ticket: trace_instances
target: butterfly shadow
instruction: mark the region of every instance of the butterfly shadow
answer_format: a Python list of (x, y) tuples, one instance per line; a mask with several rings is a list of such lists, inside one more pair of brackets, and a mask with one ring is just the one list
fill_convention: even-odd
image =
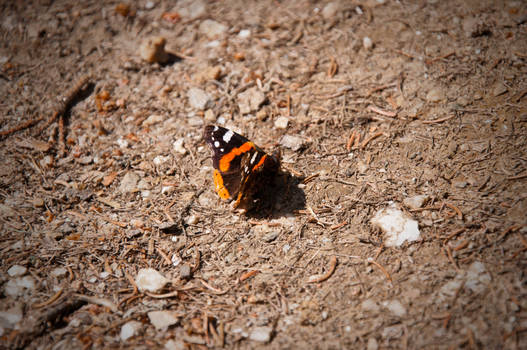
[(303, 179), (295, 176), (287, 172), (282, 172), (275, 177), (274, 181), (267, 186), (261, 189), (255, 196), (256, 202), (254, 206), (244, 214), (252, 219), (263, 219), (278, 218), (290, 215), (299, 210), (305, 209), (306, 205), (306, 200), (304, 191), (298, 186)]

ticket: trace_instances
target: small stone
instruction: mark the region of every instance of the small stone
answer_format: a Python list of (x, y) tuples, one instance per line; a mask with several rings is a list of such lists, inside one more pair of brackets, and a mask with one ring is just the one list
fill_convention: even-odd
[(279, 233), (276, 231), (272, 231), (267, 233), (262, 237), (262, 240), (267, 243), (269, 243), (273, 241), (278, 237)]
[(216, 120), (216, 115), (212, 109), (208, 109), (205, 111), (204, 118), (204, 119), (208, 121), (209, 122), (215, 122)]
[(157, 166), (161, 165), (161, 164), (165, 163), (170, 160), (170, 156), (166, 156), (158, 155), (153, 159), (153, 163)]
[(268, 116), (268, 112), (267, 108), (261, 108), (256, 114), (257, 119), (261, 121), (265, 121), (266, 120)]
[(238, 105), (241, 114), (248, 114), (259, 109), (260, 106), (265, 102), (266, 98), (264, 93), (257, 88), (253, 87), (243, 92), (238, 95)]
[(487, 271), (484, 264), (476, 260), (469, 268), (467, 272), (466, 278), (465, 287), (473, 292), (478, 294), (483, 292), (487, 289), (491, 282), (491, 276)]
[(384, 327), (381, 334), (382, 338), (387, 339), (396, 339), (401, 337), (403, 333), (403, 326), (401, 325), (392, 325), (394, 326), (390, 326)]
[(197, 83), (201, 84), (211, 80), (217, 80), (220, 78), (221, 74), (221, 67), (219, 66), (210, 66), (198, 72), (194, 75), (194, 79)]
[(374, 301), (370, 299), (367, 299), (362, 302), (361, 307), (362, 310), (375, 313), (379, 312), (380, 309), (378, 304)]
[(170, 339), (172, 340), (168, 340), (165, 344), (165, 350), (183, 350), (187, 349), (187, 348), (183, 340), (179, 339)]
[(281, 116), (277, 118), (274, 123), (275, 128), (280, 129), (286, 129), (288, 126), (289, 120), (288, 118), (284, 116)]
[(206, 4), (201, 0), (184, 0), (182, 1), (178, 1), (178, 6), (180, 6), (179, 11), (182, 17), (187, 18), (191, 20), (198, 18), (206, 13)]
[(175, 141), (174, 140), (173, 147), (174, 151), (180, 154), (184, 155), (188, 152), (187, 151), (184, 146), (184, 138), (180, 138)]
[(147, 1), (145, 4), (145, 8), (146, 10), (150, 10), (154, 8), (155, 7), (155, 3), (152, 1)]
[(136, 335), (137, 331), (141, 329), (142, 325), (143, 324), (137, 321), (130, 321), (126, 323), (121, 327), (120, 337), (122, 341), (125, 341), (130, 338)]
[(196, 225), (199, 221), (199, 217), (195, 215), (191, 214), (193, 215), (190, 215), (187, 219), (187, 224), (190, 225)]
[(43, 199), (41, 198), (34, 198), (33, 201), (33, 205), (38, 208), (45, 206), (43, 205), (45, 204)]
[(139, 175), (132, 171), (128, 171), (125, 175), (121, 181), (119, 188), (120, 193), (130, 193), (137, 189), (137, 185), (140, 179)]
[(67, 269), (62, 267), (58, 267), (58, 268), (53, 269), (50, 274), (55, 277), (61, 277), (67, 274), (68, 273)]
[(140, 46), (139, 50), (139, 54), (142, 59), (149, 63), (160, 63), (162, 64), (168, 62), (171, 56), (165, 51), (166, 39), (160, 35), (159, 37), (155, 37), (146, 39)]
[(438, 88), (434, 88), (429, 91), (426, 97), (426, 100), (429, 102), (435, 103), (444, 100), (445, 97), (443, 92), (442, 90)]
[(27, 272), (27, 268), (23, 266), (19, 265), (14, 265), (10, 268), (9, 268), (7, 272), (9, 276), (14, 277), (18, 277), (22, 276)]
[(340, 4), (336, 2), (331, 2), (324, 6), (324, 7), (321, 12), (322, 16), (326, 19), (333, 19), (337, 13), (340, 9)]
[(282, 137), (280, 141), (280, 145), (286, 148), (288, 148), (294, 151), (297, 151), (304, 147), (304, 139), (300, 137), (286, 134)]
[(17, 278), (10, 279), (5, 285), (5, 290), (4, 288), (5, 294), (13, 297), (17, 297), (25, 293), (26, 291), (31, 292), (35, 289), (35, 282), (32, 276), (25, 276)]
[(197, 88), (192, 88), (187, 91), (187, 96), (189, 100), (189, 104), (195, 109), (204, 110), (211, 101), (211, 98), (207, 92), (201, 89)]
[(6, 328), (13, 328), (22, 320), (23, 316), (23, 312), (22, 305), (17, 303), (16, 305), (9, 309), (5, 311), (1, 311), (0, 314), (0, 326)]
[(168, 282), (168, 280), (156, 270), (151, 268), (144, 268), (138, 271), (135, 281), (140, 291), (147, 290), (145, 291), (155, 292), (160, 289), (164, 287)]
[(383, 306), (385, 306), (390, 312), (396, 316), (401, 317), (405, 316), (406, 314), (406, 310), (404, 306), (397, 300), (392, 300), (387, 302), (383, 302)]
[(93, 157), (91, 156), (84, 156), (79, 158), (78, 159), (77, 157), (76, 162), (83, 165), (87, 165), (92, 163), (93, 159)]
[(372, 49), (373, 48), (373, 44), (372, 40), (368, 37), (364, 37), (363, 40), (363, 45), (364, 49), (368, 50), (368, 51)]
[(270, 327), (255, 327), (251, 332), (249, 336), (249, 339), (255, 341), (266, 343), (270, 341), (272, 332), (274, 330)]
[(117, 143), (119, 147), (124, 149), (128, 148), (129, 144), (129, 143), (126, 139), (120, 138), (115, 142)]
[(165, 119), (164, 118), (162, 115), (158, 114), (152, 114), (154, 115), (150, 115), (147, 119), (143, 121), (142, 126), (150, 126), (161, 122)]
[(361, 160), (358, 160), (356, 164), (356, 167), (359, 173), (361, 174), (365, 174), (367, 171), (369, 167), (368, 164), (367, 164)]
[(53, 166), (54, 162), (54, 158), (50, 155), (45, 155), (40, 161), (40, 165), (45, 168), (50, 168)]
[(457, 188), (464, 188), (468, 185), (468, 181), (463, 177), (459, 177), (452, 180), (452, 185)]
[(506, 93), (508, 90), (508, 88), (502, 83), (498, 83), (494, 86), (493, 93), (494, 97), (496, 97)]
[(403, 204), (407, 207), (411, 209), (418, 209), (420, 208), (428, 201), (429, 197), (428, 195), (417, 195), (415, 196), (406, 198), (403, 200)]
[(147, 314), (151, 322), (157, 330), (165, 330), (170, 326), (176, 324), (179, 320), (178, 315), (174, 311), (170, 311), (166, 310), (167, 311), (152, 311)]
[(245, 30), (240, 30), (239, 34), (238, 32), (238, 37), (244, 39), (250, 37), (251, 33), (251, 31), (247, 29), (243, 29)]
[(216, 21), (208, 19), (207, 19), (200, 23), (199, 30), (202, 34), (206, 35), (209, 39), (214, 39), (220, 36), (221, 36), (227, 31), (228, 27)]
[(369, 338), (367, 344), (367, 350), (377, 350), (378, 348), (378, 343), (376, 339), (374, 338)]
[(190, 266), (187, 264), (182, 264), (180, 267), (180, 278), (183, 279), (190, 279), (192, 276), (192, 272)]

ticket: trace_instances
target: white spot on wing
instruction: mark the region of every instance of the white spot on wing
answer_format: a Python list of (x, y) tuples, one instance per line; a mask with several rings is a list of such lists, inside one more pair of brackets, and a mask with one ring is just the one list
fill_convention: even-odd
[(219, 129), (218, 126), (214, 126), (214, 127), (213, 131), (217, 131)]
[(250, 161), (250, 162), (253, 166), (254, 162), (255, 164), (256, 158), (258, 154), (259, 153), (255, 152), (252, 157)]
[(224, 148), (220, 148), (220, 152), (224, 152)]
[(229, 131), (226, 131), (228, 132), (224, 134), (223, 138), (224, 142), (228, 143), (231, 139), (234, 134), (230, 129)]
[(220, 142), (219, 141), (215, 141), (214, 144), (214, 145), (217, 149), (220, 145)]

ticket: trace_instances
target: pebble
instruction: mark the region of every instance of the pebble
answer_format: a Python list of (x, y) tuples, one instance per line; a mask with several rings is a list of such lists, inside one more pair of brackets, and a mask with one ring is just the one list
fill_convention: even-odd
[(433, 102), (433, 103), (442, 101), (443, 99), (444, 101), (445, 96), (442, 90), (438, 88), (432, 88), (428, 93), (426, 97), (426, 100), (429, 102)]
[(245, 30), (240, 30), (239, 34), (238, 32), (238, 37), (242, 38), (243, 39), (250, 37), (251, 33), (251, 31), (247, 29), (243, 29)]
[(150, 115), (147, 119), (143, 121), (142, 126), (150, 126), (158, 123), (163, 121), (164, 119), (164, 117), (162, 115), (158, 114), (152, 114), (154, 115)]
[(390, 300), (392, 301), (383, 302), (383, 306), (387, 308), (393, 315), (400, 317), (402, 317), (406, 315), (406, 308), (397, 300)]
[(393, 203), (389, 207), (378, 210), (375, 215), (371, 220), (372, 224), (380, 228), (385, 234), (385, 245), (389, 247), (394, 246), (401, 246), (406, 241), (410, 242), (418, 240), (420, 236), (420, 233), (417, 221), (410, 218)]
[(16, 305), (9, 309), (5, 311), (1, 311), (0, 314), (0, 324), (2, 327), (9, 328), (14, 328), (18, 322), (19, 323), (22, 320), (23, 316), (22, 304), (17, 303)]
[(165, 163), (170, 160), (170, 156), (166, 156), (158, 155), (153, 159), (153, 163), (158, 166), (164, 163)]
[(217, 80), (219, 79), (221, 75), (221, 71), (222, 71), (220, 66), (210, 66), (206, 68), (202, 70), (201, 70), (194, 75), (194, 79), (197, 83), (201, 84), (211, 80)]
[(321, 12), (322, 16), (326, 19), (333, 19), (337, 13), (340, 9), (340, 4), (336, 2), (331, 2), (324, 6), (324, 7)]
[(43, 205), (45, 204), (43, 199), (41, 198), (34, 198), (33, 201), (33, 205), (38, 208), (45, 206)]
[(130, 143), (126, 140), (122, 138), (119, 138), (116, 142), (119, 147), (124, 149), (127, 148), (128, 148), (129, 144)]
[(170, 326), (176, 324), (179, 320), (177, 314), (173, 311), (163, 310), (165, 311), (152, 311), (147, 314), (151, 322), (157, 330), (164, 330)]
[(411, 209), (418, 209), (420, 208), (428, 201), (429, 197), (428, 195), (417, 195), (412, 197), (408, 197), (403, 200), (403, 204), (407, 207)]
[(204, 110), (211, 101), (211, 97), (210, 96), (207, 92), (201, 89), (197, 88), (192, 88), (187, 91), (187, 96), (189, 100), (189, 104), (195, 109)]
[(15, 278), (8, 281), (5, 286), (5, 290), (4, 290), (7, 295), (15, 297), (19, 296), (23, 294), (27, 291), (31, 293), (35, 288), (35, 280), (30, 276), (25, 276), (23, 277)]
[(218, 37), (222, 35), (227, 31), (228, 27), (225, 25), (213, 20), (207, 19), (200, 23), (199, 30), (202, 34), (206, 35), (209, 39), (213, 39)]
[(263, 241), (267, 243), (269, 243), (273, 241), (277, 238), (279, 234), (278, 231), (273, 231), (266, 233), (262, 238)]
[(494, 86), (493, 93), (494, 97), (500, 96), (508, 91), (508, 88), (502, 83), (498, 83)]
[(50, 155), (45, 155), (40, 161), (40, 165), (45, 168), (50, 168), (53, 166), (54, 162), (54, 160), (52, 156)]
[(186, 19), (192, 20), (198, 18), (206, 13), (206, 4), (201, 0), (186, 0), (182, 1), (178, 1), (178, 6), (180, 6), (179, 11), (180, 15)]
[(138, 288), (142, 291), (147, 290), (145, 291), (155, 292), (160, 289), (164, 287), (168, 282), (168, 280), (156, 270), (151, 268), (144, 268), (138, 271), (135, 281)]
[(270, 327), (255, 327), (251, 332), (249, 336), (249, 339), (255, 341), (266, 343), (270, 341), (272, 332), (274, 330)]
[(204, 119), (210, 122), (215, 122), (216, 120), (216, 115), (212, 109), (208, 109), (205, 111), (204, 118)]
[(365, 311), (376, 313), (380, 310), (379, 305), (374, 301), (370, 299), (367, 299), (363, 301), (361, 305), (361, 309)]
[(241, 114), (248, 114), (259, 109), (260, 106), (265, 102), (266, 98), (263, 92), (257, 88), (253, 87), (243, 92), (238, 95), (238, 105)]
[(187, 151), (184, 146), (184, 138), (180, 138), (175, 141), (174, 140), (173, 147), (174, 151), (180, 154), (184, 155), (188, 152)]
[(14, 277), (18, 277), (22, 276), (27, 272), (27, 268), (23, 266), (19, 265), (14, 265), (10, 268), (9, 268), (7, 272), (9, 276)]
[(381, 334), (382, 338), (389, 339), (396, 339), (401, 337), (403, 333), (403, 326), (399, 324), (400, 325), (396, 325), (384, 327)]
[(76, 162), (83, 165), (87, 165), (92, 163), (93, 159), (93, 157), (91, 156), (84, 156), (79, 158), (78, 159), (77, 157)]
[(170, 59), (170, 55), (165, 51), (166, 40), (167, 39), (161, 36), (146, 39), (139, 47), (139, 54), (142, 59), (149, 63), (166, 63)]
[(65, 276), (67, 273), (68, 272), (66, 268), (62, 267), (60, 267), (53, 269), (50, 274), (52, 275), (50, 276), (58, 277)]
[(121, 327), (120, 337), (122, 341), (126, 341), (128, 339), (132, 337), (141, 329), (142, 323), (141, 323), (137, 321), (130, 321), (126, 323)]
[(374, 338), (369, 338), (367, 344), (367, 350), (377, 350), (378, 348), (378, 343), (376, 339)]
[(364, 49), (368, 50), (368, 51), (372, 49), (373, 48), (373, 44), (372, 40), (368, 37), (364, 37), (363, 40), (363, 45)]
[(129, 193), (134, 191), (137, 187), (138, 181), (139, 183), (140, 178), (138, 174), (132, 171), (130, 171), (125, 174), (120, 183), (119, 190), (122, 193)]
[(182, 264), (180, 267), (180, 278), (186, 280), (186, 279), (190, 279), (192, 276), (192, 272), (190, 266), (187, 264)]
[(289, 120), (288, 118), (284, 116), (277, 117), (274, 123), (275, 128), (280, 129), (286, 129), (288, 126)]
[(466, 278), (465, 287), (475, 293), (481, 293), (485, 291), (488, 287), (491, 282), (491, 276), (487, 271), (484, 264), (476, 260), (469, 268), (467, 272)]
[(155, 3), (152, 1), (147, 1), (145, 4), (145, 8), (146, 10), (150, 10), (154, 8), (155, 7)]
[(183, 340), (179, 339), (171, 339), (166, 342), (164, 348), (167, 350), (183, 350), (187, 349)]
[(286, 134), (282, 137), (280, 141), (280, 145), (286, 148), (288, 148), (294, 151), (297, 151), (304, 147), (304, 139), (300, 137)]
[(189, 216), (186, 221), (188, 225), (196, 225), (199, 221), (199, 216), (193, 215), (193, 214)]

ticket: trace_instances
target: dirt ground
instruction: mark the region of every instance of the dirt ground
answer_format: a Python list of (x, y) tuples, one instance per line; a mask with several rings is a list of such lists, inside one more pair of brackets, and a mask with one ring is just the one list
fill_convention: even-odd
[[(84, 1), (44, 1), (5, 1), (0, 6), (0, 116), (1, 120), (0, 175), (0, 347), (5, 348), (54, 349), (162, 348), (173, 349), (236, 348), (405, 349), (527, 349), (527, 151), (527, 3), (519, 1), (271, 1)], [(213, 192), (211, 153), (201, 137), (206, 124), (223, 125), (250, 138), (268, 152), (281, 149), (283, 173), (277, 177), (272, 207), (246, 214), (234, 211)], [(419, 223), (420, 239), (393, 248), (386, 243), (386, 233), (371, 223), (377, 211), (393, 204)], [(137, 275), (145, 268), (155, 269), (166, 279), (163, 287), (146, 291)], [(158, 52), (148, 57), (152, 45), (158, 43)]]

